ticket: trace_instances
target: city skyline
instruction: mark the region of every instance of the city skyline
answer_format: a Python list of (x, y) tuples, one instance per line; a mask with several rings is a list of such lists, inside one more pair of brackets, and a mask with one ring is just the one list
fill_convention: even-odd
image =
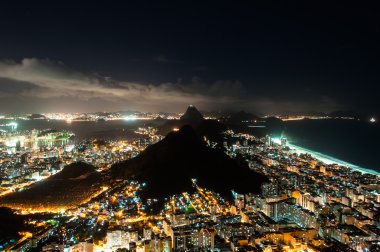
[(0, 7), (0, 251), (19, 252), (284, 252), (365, 252), (380, 251), (380, 85), (380, 6), (369, 2), (251, 1), (220, 1), (216, 3), (191, 1), (40, 1), (4, 0)]
[(21, 113), (120, 111), (128, 110), (181, 112), (188, 104), (193, 104), (205, 111), (225, 110), (230, 111), (242, 110), (265, 114), (307, 112), (330, 112), (340, 110), (348, 110), (371, 115), (379, 114), (378, 86), (379, 24), (376, 6), (330, 3), (329, 9), (321, 4), (301, 3), (264, 4), (256, 3), (205, 4), (189, 3), (184, 5), (156, 3), (144, 6), (137, 3), (70, 3), (54, 5), (46, 2), (20, 4), (7, 2), (1, 10), (2, 39), (0, 49), (0, 75), (1, 113)]
[[(255, 135), (247, 133), (256, 122), (255, 116), (244, 114), (249, 118), (237, 120), (232, 116), (220, 121), (205, 118), (194, 106), (189, 106), (184, 115), (178, 118), (165, 119), (154, 127), (142, 118), (130, 123), (119, 119), (99, 122), (90, 120), (57, 124), (57, 120), (22, 120), (20, 128), (13, 124), (1, 125), (0, 178), (0, 247), (7, 251), (108, 252), (126, 251), (137, 252), (215, 251), (298, 251), (376, 251), (379, 247), (379, 171), (364, 168), (294, 145), (283, 135), (279, 138), (272, 137), (274, 129), (263, 132), (253, 130)], [(353, 120), (316, 119), (303, 122), (313, 125), (326, 121), (348, 126)], [(48, 125), (59, 126), (60, 130), (51, 130)], [(260, 121), (269, 127), (273, 121)], [(33, 127), (40, 124), (40, 130)]]

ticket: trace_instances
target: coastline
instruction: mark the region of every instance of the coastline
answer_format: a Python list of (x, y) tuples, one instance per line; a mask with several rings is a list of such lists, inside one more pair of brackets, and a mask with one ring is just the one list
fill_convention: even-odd
[(288, 143), (287, 146), (294, 151), (299, 154), (300, 153), (304, 153), (309, 154), (316, 159), (323, 162), (327, 164), (337, 164), (343, 166), (349, 167), (364, 174), (370, 174), (378, 176), (380, 176), (380, 172), (370, 169), (361, 167), (344, 161), (325, 154), (318, 152), (305, 148), (292, 144)]

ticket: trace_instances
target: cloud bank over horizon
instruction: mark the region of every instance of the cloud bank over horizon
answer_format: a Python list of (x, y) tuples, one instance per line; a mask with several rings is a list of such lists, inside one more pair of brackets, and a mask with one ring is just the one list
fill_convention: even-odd
[(0, 113), (11, 113), (82, 112), (105, 111), (123, 111), (128, 110), (182, 112), (188, 104), (193, 104), (203, 110), (243, 110), (265, 113), (271, 113), (280, 112), (278, 108), (291, 111), (298, 107), (305, 111), (312, 108), (321, 111), (333, 108), (340, 109), (339, 104), (329, 97), (320, 97), (318, 104), (311, 102), (307, 103), (302, 99), (281, 99), (281, 94), (276, 94), (274, 98), (269, 94), (259, 94), (249, 90), (238, 80), (217, 80), (213, 82), (205, 82), (200, 78), (194, 77), (186, 83), (180, 79), (174, 82), (156, 83), (142, 83), (123, 80), (119, 81), (107, 76), (102, 76), (96, 73), (87, 73), (68, 67), (63, 62), (47, 59), (25, 58), (18, 62), (13, 60), (0, 60)]

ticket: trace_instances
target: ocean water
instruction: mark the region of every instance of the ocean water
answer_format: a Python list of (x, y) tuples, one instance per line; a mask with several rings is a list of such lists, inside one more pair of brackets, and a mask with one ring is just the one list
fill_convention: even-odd
[[(355, 166), (380, 172), (380, 123), (370, 123), (365, 121), (345, 120), (302, 120), (298, 121), (290, 121), (284, 122), (283, 130), (274, 132), (271, 136), (276, 137), (283, 135), (287, 137), (290, 144), (317, 153), (322, 157), (327, 157), (331, 160), (338, 160)], [(93, 138), (112, 139), (132, 139), (140, 136), (133, 133), (135, 129), (141, 126), (145, 126), (150, 122), (135, 120), (137, 121), (128, 121), (122, 120), (102, 122), (86, 122), (76, 121), (69, 123), (63, 121), (49, 120), (18, 120), (18, 129), (22, 130), (41, 129), (48, 129), (46, 128), (61, 130), (63, 129), (73, 131), (76, 135), (75, 140), (79, 141), (83, 139)], [(0, 125), (9, 122), (1, 120)]]
[(332, 158), (338, 160), (360, 167), (380, 172), (380, 124), (354, 120), (302, 120), (298, 121), (287, 121), (281, 134), (287, 137), (290, 144), (304, 148)]
[[(51, 120), (17, 120), (17, 130), (48, 129), (64, 130), (68, 130), (74, 132), (75, 136), (75, 141), (80, 141), (84, 139), (98, 138), (103, 139), (133, 139), (139, 137), (139, 135), (135, 134), (134, 130), (141, 126), (145, 126), (146, 121), (139, 121), (117, 120), (101, 122), (87, 121), (74, 121), (69, 123), (65, 121)], [(1, 120), (0, 125), (9, 123), (11, 121), (5, 120)]]

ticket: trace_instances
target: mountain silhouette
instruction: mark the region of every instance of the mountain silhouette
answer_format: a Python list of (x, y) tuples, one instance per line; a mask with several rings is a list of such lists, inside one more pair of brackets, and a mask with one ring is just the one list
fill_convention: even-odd
[(191, 105), (189, 105), (185, 113), (181, 116), (179, 120), (168, 120), (163, 124), (159, 127), (160, 134), (165, 135), (166, 135), (172, 131), (176, 128), (180, 128), (186, 125), (191, 125), (194, 129), (198, 129), (198, 127), (208, 121), (210, 120), (204, 120), (203, 116), (195, 106)]
[(161, 198), (191, 190), (192, 190), (191, 178), (196, 178), (200, 185), (213, 190), (225, 196), (230, 197), (232, 188), (240, 193), (255, 192), (259, 192), (260, 184), (267, 179), (263, 176), (250, 170), (247, 164), (242, 158), (232, 159), (220, 150), (212, 149), (206, 146), (204, 142), (191, 126), (184, 126), (177, 132), (171, 132), (162, 141), (150, 146), (137, 157), (114, 165), (112, 171), (114, 177), (125, 178), (131, 177), (143, 181), (147, 182), (147, 188), (143, 191), (150, 197)]
[(204, 120), (203, 116), (195, 106), (191, 105), (189, 105), (186, 111), (180, 118), (180, 120), (190, 124), (198, 124)]

